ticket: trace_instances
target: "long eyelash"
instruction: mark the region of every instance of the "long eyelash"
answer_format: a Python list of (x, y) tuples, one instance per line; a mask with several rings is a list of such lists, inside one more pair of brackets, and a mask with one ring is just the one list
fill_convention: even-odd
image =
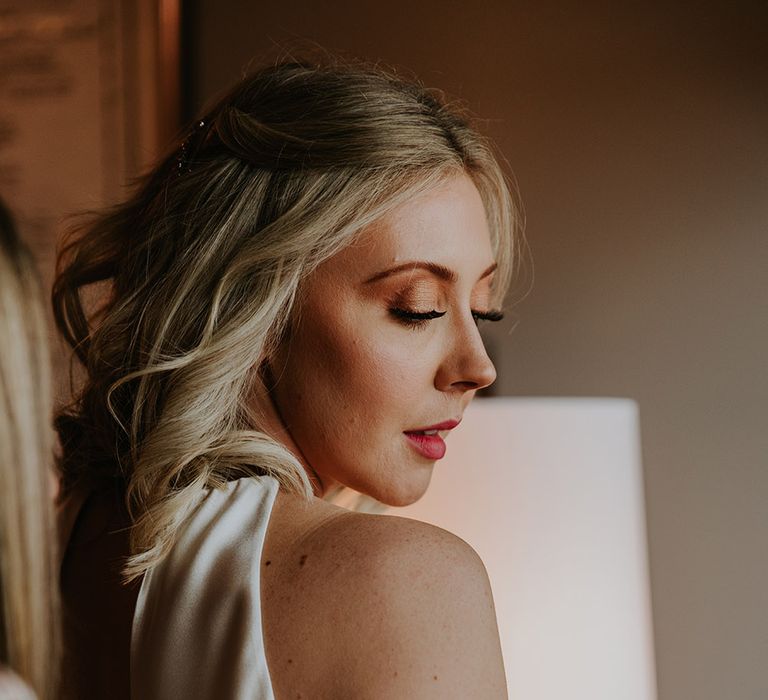
[(439, 312), (435, 310), (427, 312), (415, 312), (400, 308), (393, 307), (388, 310), (400, 321), (406, 325), (414, 329), (423, 327), (427, 321), (444, 316), (446, 312)]
[(473, 311), (472, 315), (476, 322), (481, 320), (484, 321), (496, 322), (501, 321), (504, 317), (504, 313), (500, 311), (491, 311), (485, 312)]
[[(439, 312), (435, 310), (427, 312), (415, 312), (400, 308), (395, 307), (388, 309), (391, 313), (406, 325), (412, 328), (416, 328), (423, 327), (427, 321), (442, 317), (447, 312)], [(476, 323), (482, 321), (498, 322), (504, 318), (504, 313), (500, 311), (490, 311), (486, 312), (472, 311), (472, 316)]]

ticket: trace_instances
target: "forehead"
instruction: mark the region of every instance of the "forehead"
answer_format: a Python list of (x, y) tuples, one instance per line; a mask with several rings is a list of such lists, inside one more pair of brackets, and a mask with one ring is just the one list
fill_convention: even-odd
[(364, 230), (357, 241), (327, 262), (328, 271), (341, 272), (363, 277), (408, 261), (429, 261), (448, 267), (462, 277), (478, 277), (494, 260), (492, 247), (485, 209), (478, 190), (468, 176), (460, 175), (396, 208), (380, 220)]

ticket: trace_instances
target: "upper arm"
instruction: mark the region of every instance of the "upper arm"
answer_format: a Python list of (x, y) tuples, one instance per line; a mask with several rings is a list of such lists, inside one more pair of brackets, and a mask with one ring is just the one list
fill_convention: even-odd
[(339, 520), (322, 534), (333, 543), (333, 554), (318, 559), (318, 566), (327, 567), (315, 597), (321, 629), (328, 630), (324, 669), (319, 680), (322, 697), (380, 700), (400, 698), (507, 698), (505, 678), (492, 595), (485, 567), (475, 551), (463, 540), (437, 527), (397, 516), (358, 516)]

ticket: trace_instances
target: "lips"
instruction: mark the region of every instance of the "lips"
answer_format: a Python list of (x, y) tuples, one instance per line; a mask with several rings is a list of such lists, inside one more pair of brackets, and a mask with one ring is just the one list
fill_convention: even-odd
[(406, 434), (413, 433), (422, 433), (426, 431), (430, 431), (449, 430), (455, 428), (461, 422), (461, 418), (457, 419), (451, 419), (444, 421), (441, 423), (425, 427), (404, 431)]
[(414, 433), (405, 433), (409, 442), (420, 455), (430, 460), (436, 460), (440, 459), (445, 455), (446, 449), (446, 445), (442, 438), (438, 435), (429, 435)]
[(410, 444), (420, 455), (430, 460), (436, 460), (444, 457), (446, 450), (446, 446), (442, 436), (438, 434), (438, 431), (449, 431), (458, 425), (461, 419), (452, 419), (434, 425), (413, 430), (403, 431)]

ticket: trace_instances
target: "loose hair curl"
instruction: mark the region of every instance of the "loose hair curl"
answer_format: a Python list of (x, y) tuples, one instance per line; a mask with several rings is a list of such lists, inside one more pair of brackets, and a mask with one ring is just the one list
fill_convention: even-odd
[[(459, 173), (467, 173), (476, 184), (486, 207), (498, 268), (493, 287), (497, 302), (502, 300), (511, 274), (516, 213), (507, 183), (488, 142), (478, 135), (463, 112), (437, 93), (375, 66), (337, 62), (286, 62), (265, 68), (246, 78), (182, 135), (173, 150), (142, 182), (131, 198), (105, 213), (90, 214), (70, 231), (60, 252), (53, 298), (56, 323), (86, 371), (85, 384), (73, 402), (59, 412), (56, 423), (63, 449), (61, 463), (65, 489), (81, 479), (121, 481), (132, 517), (131, 552), (124, 573), (131, 580), (159, 562), (173, 543), (178, 526), (205, 488), (217, 487), (235, 476), (271, 474), (288, 490), (311, 497), (312, 486), (297, 457), (259, 429), (259, 418), (249, 409), (247, 398), (256, 369), (277, 347), (287, 328), (302, 281), (321, 263), (351, 243), (361, 230), (400, 204)], [(97, 283), (108, 283), (106, 299), (100, 306), (86, 304), (84, 290)]]

